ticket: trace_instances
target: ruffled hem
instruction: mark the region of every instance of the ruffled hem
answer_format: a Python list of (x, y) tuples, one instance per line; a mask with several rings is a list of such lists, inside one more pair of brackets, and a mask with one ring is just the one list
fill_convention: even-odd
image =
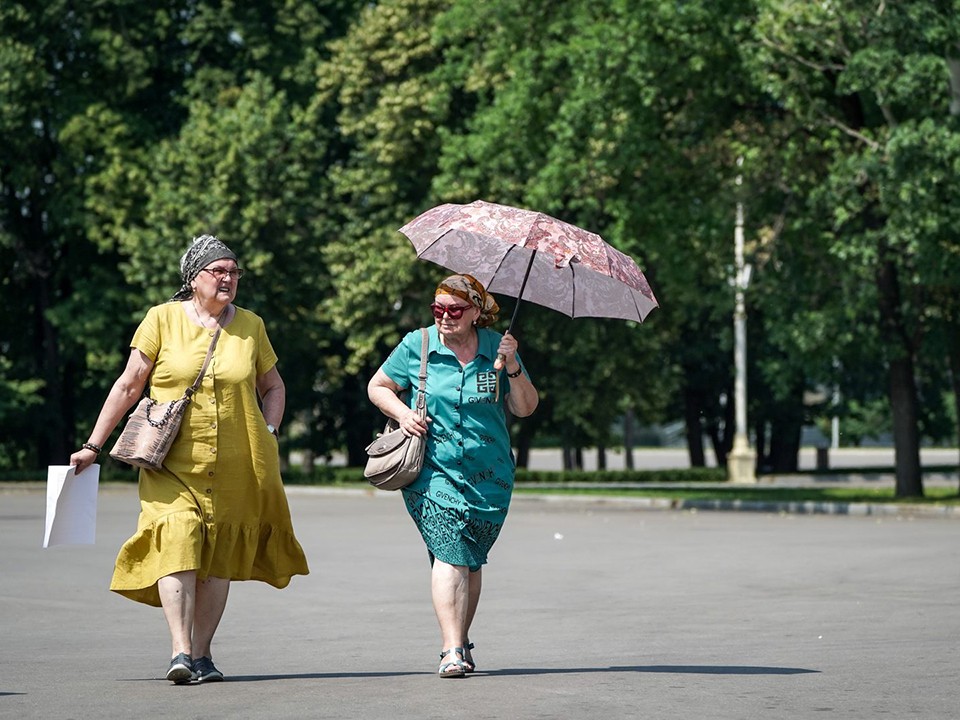
[(156, 607), (161, 607), (157, 583), (160, 578), (177, 572), (197, 570), (199, 580), (210, 576), (238, 580), (258, 580), (280, 589), (287, 586), (294, 575), (307, 575), (309, 571), (304, 553), (291, 528), (273, 525), (205, 525), (197, 512), (185, 511), (169, 514), (142, 528), (123, 545), (118, 555), (110, 589), (132, 600)]

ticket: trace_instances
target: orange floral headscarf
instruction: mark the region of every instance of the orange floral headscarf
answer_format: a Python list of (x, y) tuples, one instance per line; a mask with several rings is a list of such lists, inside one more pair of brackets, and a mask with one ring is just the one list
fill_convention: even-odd
[(480, 310), (480, 315), (476, 322), (477, 327), (488, 327), (496, 321), (499, 307), (492, 295), (488, 293), (480, 282), (469, 274), (451, 276), (441, 281), (436, 290), (435, 295), (446, 294), (458, 297), (468, 302)]

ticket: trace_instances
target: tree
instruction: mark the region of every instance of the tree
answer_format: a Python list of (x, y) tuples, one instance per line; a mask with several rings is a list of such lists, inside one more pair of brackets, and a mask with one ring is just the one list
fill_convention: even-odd
[(888, 372), (896, 451), (897, 495), (921, 495), (916, 362), (927, 327), (926, 308), (930, 307), (931, 249), (943, 244), (955, 247), (955, 233), (944, 234), (936, 213), (914, 213), (903, 200), (920, 189), (953, 184), (953, 178), (919, 178), (911, 168), (928, 167), (930, 147), (923, 140), (933, 129), (953, 137), (954, 130), (947, 111), (950, 101), (946, 53), (955, 47), (955, 3), (874, 3), (851, 0), (826, 5), (761, 2), (755, 36), (763, 49), (754, 56), (756, 77), (794, 121), (797, 132), (807, 134), (804, 156), (813, 159), (822, 183), (810, 202), (832, 220), (824, 228), (831, 255), (853, 266), (855, 275), (869, 273), (876, 292), (876, 310)]
[[(622, 328), (623, 333), (640, 333), (648, 354), (623, 354), (609, 382), (625, 394), (621, 409), (663, 407), (666, 403), (648, 402), (655, 387), (684, 398), (672, 406), (685, 414), (692, 462), (703, 464), (701, 437), (705, 429), (722, 427), (725, 411), (719, 399), (730, 383), (731, 359), (728, 324), (733, 300), (727, 282), (731, 254), (733, 155), (725, 157), (719, 140), (743, 102), (737, 79), (738, 57), (733, 22), (746, 3), (681, 4), (653, 1), (640, 3), (551, 2), (528, 5), (520, 15), (513, 3), (489, 3), (483, 19), (457, 3), (440, 29), (454, 40), (463, 85), (473, 90), (475, 111), (459, 134), (450, 133), (441, 161), (436, 188), (466, 188), (471, 195), (534, 207), (601, 233), (613, 245), (637, 258), (663, 302), (642, 329)], [(571, 357), (570, 365), (544, 381), (561, 383), (583, 365), (580, 357)], [(579, 406), (581, 424), (589, 426), (595, 407)], [(716, 435), (718, 455), (723, 458), (722, 437)], [(617, 342), (612, 347), (632, 347), (630, 342)]]
[[(82, 5), (54, 0), (43, 4), (6, 3), (0, 9), (0, 143), (5, 149), (0, 161), (0, 236), (6, 281), (0, 289), (11, 316), (22, 319), (16, 326), (5, 326), (0, 343), (11, 362), (3, 371), (9, 387), (39, 388), (40, 403), (22, 407), (23, 414), (2, 427), (4, 440), (31, 466), (64, 461), (74, 444), (74, 432), (85, 433), (122, 361), (134, 325), (147, 302), (166, 296), (175, 280), (157, 262), (171, 259), (189, 238), (191, 224), (218, 219), (209, 215), (188, 216), (212, 186), (222, 190), (223, 211), (243, 205), (248, 211), (271, 211), (270, 199), (230, 197), (229, 191), (263, 190), (254, 180), (280, 179), (291, 186), (270, 188), (278, 196), (297, 191), (296, 168), (285, 176), (239, 137), (233, 147), (248, 152), (247, 162), (227, 157), (220, 169), (244, 169), (243, 178), (215, 176), (217, 162), (205, 168), (205, 181), (181, 208), (155, 194), (156, 162), (168, 169), (191, 166), (190, 158), (171, 159), (169, 139), (176, 138), (194, 110), (200, 117), (191, 126), (202, 135), (203, 107), (241, 107), (246, 85), (251, 84), (250, 97), (312, 97), (314, 74), (326, 38), (342, 32), (359, 3), (337, 0), (309, 4), (264, 0), (254, 3), (178, 2), (161, 7), (124, 0)], [(247, 108), (253, 126), (234, 121), (234, 128), (262, 137), (252, 117), (260, 111)], [(297, 207), (285, 212), (285, 221), (314, 223), (312, 214), (297, 219)], [(261, 226), (247, 218), (236, 218), (239, 231)], [(320, 162), (309, 171), (322, 178), (325, 168)], [(303, 164), (317, 156), (304, 151)], [(312, 146), (300, 137), (301, 150)]]

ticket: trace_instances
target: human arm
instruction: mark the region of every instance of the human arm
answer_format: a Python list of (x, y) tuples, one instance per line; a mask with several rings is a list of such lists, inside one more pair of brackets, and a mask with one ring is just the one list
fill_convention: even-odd
[(270, 370), (263, 374), (258, 376), (256, 380), (257, 390), (261, 399), (262, 411), (265, 422), (275, 428), (279, 428), (282, 421), (285, 409), (285, 385), (275, 364)]
[(498, 349), (498, 354), (504, 356), (504, 367), (510, 378), (510, 390), (505, 399), (508, 408), (515, 417), (525, 417), (531, 415), (535, 410), (539, 402), (537, 390), (528, 377), (522, 370), (519, 362), (516, 357), (519, 342), (508, 332), (502, 336)]
[[(122, 417), (137, 401), (143, 391), (154, 365), (153, 361), (139, 349), (132, 348), (125, 368), (112, 387), (102, 407), (94, 427), (90, 434), (86, 444), (103, 448), (113, 430)], [(88, 448), (84, 448), (70, 455), (70, 465), (76, 466), (76, 473), (79, 474), (96, 461), (98, 453)]]
[(371, 402), (385, 415), (397, 421), (405, 436), (422, 436), (427, 432), (430, 419), (422, 420), (416, 410), (412, 409), (402, 400), (398, 397), (398, 393), (403, 389), (395, 382), (380, 368), (371, 379), (368, 384), (368, 396)]

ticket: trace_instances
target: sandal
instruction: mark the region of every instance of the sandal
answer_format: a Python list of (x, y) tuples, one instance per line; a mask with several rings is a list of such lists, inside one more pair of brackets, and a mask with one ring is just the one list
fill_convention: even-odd
[(471, 650), (475, 647), (473, 643), (468, 641), (464, 647), (464, 651), (462, 664), (466, 673), (472, 673), (476, 671), (476, 666), (473, 660)]
[(444, 663), (443, 659), (452, 654), (456, 657), (458, 655), (463, 656), (463, 648), (455, 647), (441, 652), (440, 657), (441, 663), (439, 667), (438, 674), (442, 678), (464, 677), (466, 670), (464, 665), (462, 659), (457, 659)]

